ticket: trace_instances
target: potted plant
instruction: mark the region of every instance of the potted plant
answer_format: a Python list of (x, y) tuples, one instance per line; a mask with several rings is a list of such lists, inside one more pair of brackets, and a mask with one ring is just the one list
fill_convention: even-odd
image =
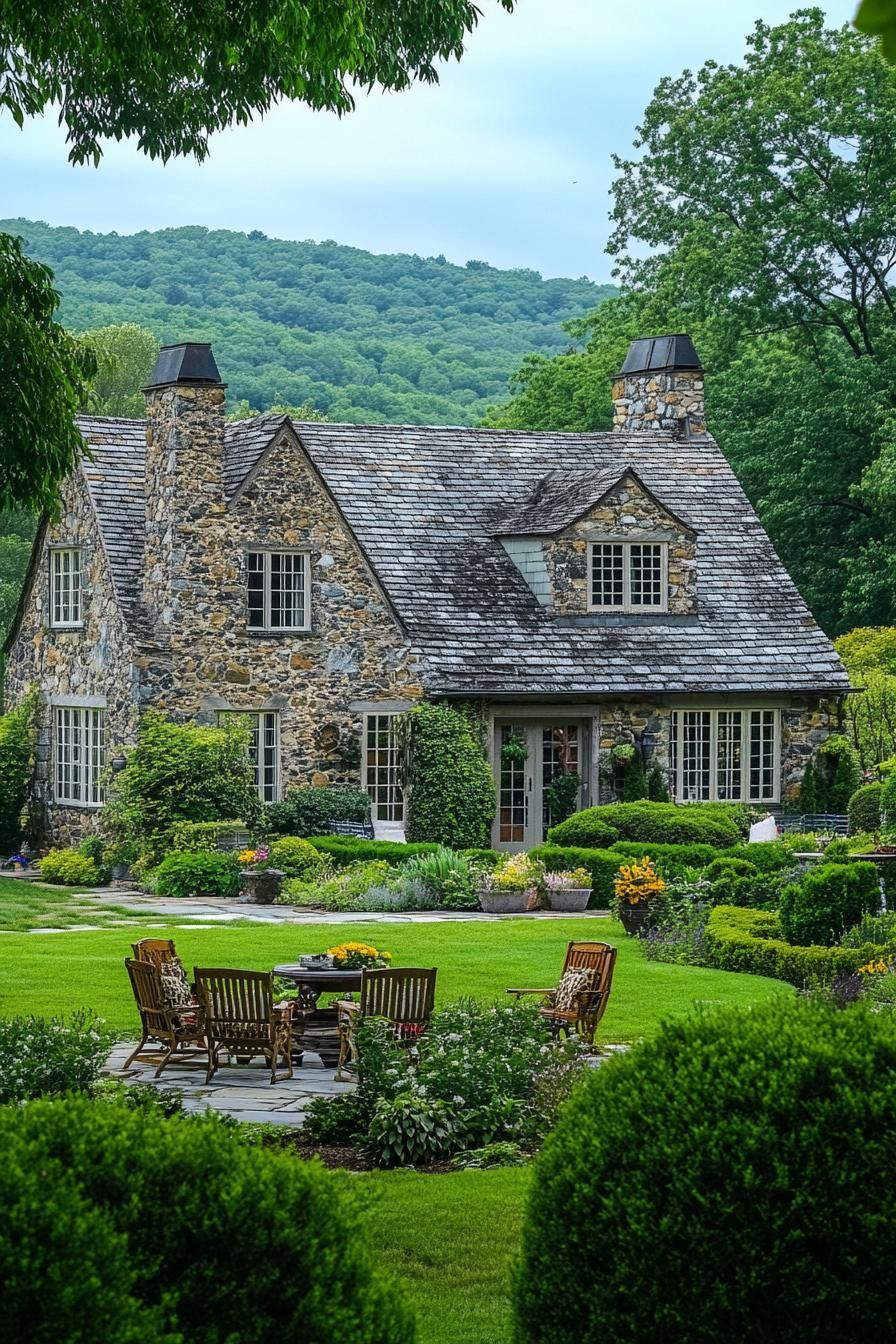
[(268, 866), (270, 851), (268, 846), (263, 845), (239, 852), (238, 859), (243, 866), (241, 873), (241, 897), (249, 903), (273, 904), (282, 891), (284, 871)]
[(665, 890), (665, 883), (657, 872), (651, 859), (646, 856), (642, 860), (620, 866), (614, 885), (614, 912), (620, 920), (626, 932), (631, 935), (639, 935), (654, 921), (658, 899)]
[(587, 869), (580, 867), (576, 869), (545, 873), (543, 888), (549, 909), (561, 911), (580, 911), (586, 908), (592, 893), (591, 876)]
[(350, 969), (379, 968), (388, 966), (392, 959), (392, 954), (378, 949), (374, 946), (358, 942), (347, 942), (327, 949), (327, 955), (332, 957), (333, 966), (338, 969)]
[(483, 874), (479, 895), (480, 906), (485, 913), (497, 914), (524, 913), (537, 907), (540, 882), (543, 875), (543, 866), (524, 852), (510, 856), (508, 860), (492, 872)]

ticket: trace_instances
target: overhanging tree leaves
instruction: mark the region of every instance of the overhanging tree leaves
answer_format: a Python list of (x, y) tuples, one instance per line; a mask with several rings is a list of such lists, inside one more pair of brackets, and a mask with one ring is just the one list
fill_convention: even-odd
[(856, 28), (863, 33), (880, 38), (883, 54), (890, 62), (896, 62), (896, 0), (862, 0), (854, 20)]

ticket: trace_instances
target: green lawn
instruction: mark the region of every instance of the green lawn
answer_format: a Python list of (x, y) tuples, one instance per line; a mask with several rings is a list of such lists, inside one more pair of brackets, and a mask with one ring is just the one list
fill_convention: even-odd
[[(84, 890), (0, 876), (0, 933), (48, 929), (67, 929), (79, 926), (107, 927), (127, 925), (138, 926), (146, 916), (123, 905), (99, 905), (84, 895)], [(186, 905), (184, 918), (159, 917), (158, 923), (170, 928), (193, 922)]]
[[(645, 961), (635, 941), (609, 920), (528, 921), (524, 918), (499, 922), (263, 926), (243, 924), (210, 928), (178, 928), (175, 935), (179, 952), (189, 972), (195, 965), (264, 969), (348, 939), (374, 942), (393, 953), (396, 964), (439, 967), (438, 994), (442, 1002), (467, 994), (488, 1000), (502, 996), (507, 987), (551, 985), (557, 982), (568, 939), (600, 937), (620, 945), (613, 993), (600, 1032), (605, 1041), (631, 1041), (653, 1034), (662, 1018), (687, 1012), (695, 1002), (745, 1005), (793, 991), (781, 982), (699, 968), (673, 966)], [(122, 962), (135, 938), (158, 930), (133, 928), (87, 932), (0, 935), (4, 972), (0, 985), (0, 1014), (66, 1012), (81, 1006), (92, 1007), (126, 1036), (136, 1031), (136, 1016)]]

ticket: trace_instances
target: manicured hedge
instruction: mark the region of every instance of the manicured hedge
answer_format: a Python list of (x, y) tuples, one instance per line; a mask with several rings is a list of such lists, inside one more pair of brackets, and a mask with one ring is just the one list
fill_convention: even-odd
[(619, 841), (608, 847), (615, 853), (627, 859), (649, 856), (654, 860), (661, 873), (666, 876), (685, 868), (704, 868), (714, 861), (719, 859), (719, 850), (711, 844), (670, 844), (628, 841)]
[[(741, 839), (739, 827), (733, 817), (714, 806), (688, 805), (644, 801), (640, 802), (613, 804), (586, 809), (554, 827), (548, 832), (548, 843), (601, 848), (618, 839), (652, 843), (683, 844), (700, 843), (722, 848), (738, 845)], [(617, 833), (611, 841), (607, 834), (608, 826)]]
[(711, 910), (705, 930), (704, 948), (708, 964), (718, 969), (755, 974), (783, 980), (800, 988), (830, 982), (835, 976), (851, 973), (880, 954), (882, 949), (872, 944), (857, 948), (810, 946), (792, 946), (783, 939), (780, 919), (773, 913), (738, 907), (719, 905)]
[(888, 1176), (896, 1149), (896, 1022), (890, 1017), (787, 998), (753, 1008), (696, 1014), (666, 1024), (656, 1038), (593, 1072), (574, 1090), (535, 1164), (515, 1285), (516, 1344), (783, 1344), (840, 1344), (844, 1341), (896, 1339), (896, 1311), (890, 1275), (896, 1243), (896, 1192)]
[(781, 895), (780, 906), (781, 925), (789, 942), (804, 945), (836, 943), (846, 930), (857, 925), (865, 915), (876, 915), (880, 908), (880, 888), (877, 868), (872, 862), (826, 862), (805, 874), (800, 880), (785, 887)]
[(726, 852), (725, 857), (745, 859), (762, 872), (768, 874), (779, 872), (795, 866), (792, 849), (780, 840), (778, 841), (758, 842), (739, 846)]
[(602, 909), (610, 908), (614, 893), (614, 882), (621, 862), (625, 862), (625, 857), (611, 850), (594, 848), (545, 844), (531, 851), (532, 857), (543, 862), (548, 871), (560, 871), (582, 866), (590, 872), (592, 879), (592, 897), (588, 905)]
[(342, 867), (360, 861), (381, 861), (396, 866), (416, 855), (434, 852), (440, 848), (437, 843), (423, 842), (406, 844), (392, 841), (380, 841), (351, 836), (333, 835), (329, 836), (310, 837), (309, 842), (318, 851), (329, 856), (335, 866)]

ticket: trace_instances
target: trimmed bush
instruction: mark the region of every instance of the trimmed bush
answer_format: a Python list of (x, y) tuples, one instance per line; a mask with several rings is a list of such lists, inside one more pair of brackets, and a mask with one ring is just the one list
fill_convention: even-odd
[(219, 822), (227, 818), (241, 817), (250, 827), (261, 811), (254, 772), (248, 756), (249, 732), (234, 714), (221, 728), (169, 722), (158, 711), (147, 711), (141, 719), (136, 746), (129, 754), (126, 768), (115, 777), (115, 798), (104, 810), (104, 819), (118, 838), (140, 840), (158, 861), (170, 847), (170, 833), (177, 822)]
[(272, 842), (269, 848), (269, 865), (273, 868), (281, 870), (289, 877), (310, 880), (322, 872), (326, 864), (318, 849), (307, 840), (296, 837), (284, 837)]
[(265, 829), (273, 834), (306, 838), (326, 834), (333, 822), (367, 822), (370, 812), (370, 798), (364, 790), (347, 786), (317, 787), (308, 786), (289, 791), (283, 800), (269, 805), (264, 809), (263, 820)]
[(173, 826), (170, 833), (170, 847), (179, 851), (189, 851), (216, 852), (220, 850), (243, 848), (247, 838), (247, 827), (245, 823), (236, 820), (205, 822), (180, 822)]
[(414, 1329), (402, 1300), (383, 1275), (342, 1184), (318, 1165), (250, 1146), (216, 1118), (167, 1120), (147, 1109), (137, 1111), (76, 1098), (0, 1110), (0, 1204), (0, 1284), (6, 1332), (11, 1340), (78, 1340), (80, 1344), (129, 1344), (181, 1340), (215, 1344), (281, 1344), (290, 1339), (319, 1344), (412, 1344)]
[(826, 863), (810, 871), (798, 882), (787, 886), (781, 894), (780, 915), (783, 931), (790, 942), (805, 946), (813, 943), (827, 945), (835, 943), (846, 929), (853, 927), (867, 914), (876, 914), (880, 908), (879, 878), (876, 865), (860, 861), (848, 863)]
[(794, 946), (783, 939), (780, 917), (770, 912), (718, 904), (709, 914), (704, 937), (705, 963), (718, 969), (759, 975), (784, 980), (800, 989), (829, 983), (836, 976), (854, 973), (859, 967), (880, 954), (883, 949), (870, 944), (857, 948), (817, 946)]
[(793, 849), (782, 841), (759, 842), (739, 846), (726, 853), (724, 857), (743, 859), (762, 872), (768, 874), (784, 871), (794, 866)]
[(360, 862), (381, 861), (396, 867), (418, 854), (437, 852), (439, 846), (435, 843), (404, 844), (399, 842), (370, 840), (357, 837), (336, 835), (311, 837), (309, 843), (322, 854), (327, 855), (337, 868)]
[(43, 858), (39, 860), (38, 865), (42, 879), (49, 883), (70, 886), (95, 886), (99, 879), (99, 870), (93, 859), (75, 849), (53, 849)]
[(240, 866), (235, 854), (219, 852), (173, 852), (165, 858), (155, 871), (153, 882), (156, 893), (161, 896), (179, 898), (208, 895), (223, 898), (235, 896), (240, 890)]
[[(861, 1010), (837, 1011), (824, 1004), (787, 1000), (743, 1010), (701, 1014), (665, 1025), (658, 1037), (588, 1076), (565, 1107), (537, 1162), (524, 1228), (524, 1251), (515, 1286), (516, 1338), (529, 1344), (592, 1344), (673, 1341), (702, 1344), (748, 1339), (759, 1344), (839, 1344), (845, 1340), (894, 1338), (896, 1321), (889, 1273), (896, 1244), (896, 1191), (881, 1174), (891, 1170), (896, 1142), (896, 1021)], [(612, 1255), (595, 1256), (594, 1246), (612, 1247)]]
[(610, 842), (606, 827), (616, 832), (614, 839), (654, 843), (681, 844), (702, 843), (724, 848), (737, 845), (742, 837), (734, 817), (710, 806), (644, 802), (622, 803), (586, 809), (548, 831), (548, 842), (552, 844), (601, 847)]
[(495, 782), (481, 743), (469, 719), (459, 710), (443, 705), (423, 704), (406, 714), (410, 742), (407, 838), (415, 842), (434, 842), (456, 849), (487, 847), (496, 808)]
[(722, 856), (713, 860), (705, 870), (703, 876), (710, 882), (714, 882), (723, 877), (748, 877), (756, 875), (759, 871), (753, 863), (743, 858)]
[(876, 781), (859, 787), (852, 795), (848, 805), (849, 831), (851, 835), (866, 832), (874, 833), (879, 831), (881, 826), (881, 798), (883, 786), (881, 782)]
[(0, 859), (4, 860), (19, 849), (22, 838), (21, 817), (27, 801), (29, 783), (31, 776), (34, 745), (34, 715), (36, 700), (34, 694), (29, 694), (21, 705), (0, 717)]
[(686, 868), (704, 868), (720, 856), (718, 849), (709, 844), (669, 844), (627, 841), (616, 841), (609, 847), (616, 855), (639, 859), (646, 857), (652, 858), (665, 876), (676, 875)]

